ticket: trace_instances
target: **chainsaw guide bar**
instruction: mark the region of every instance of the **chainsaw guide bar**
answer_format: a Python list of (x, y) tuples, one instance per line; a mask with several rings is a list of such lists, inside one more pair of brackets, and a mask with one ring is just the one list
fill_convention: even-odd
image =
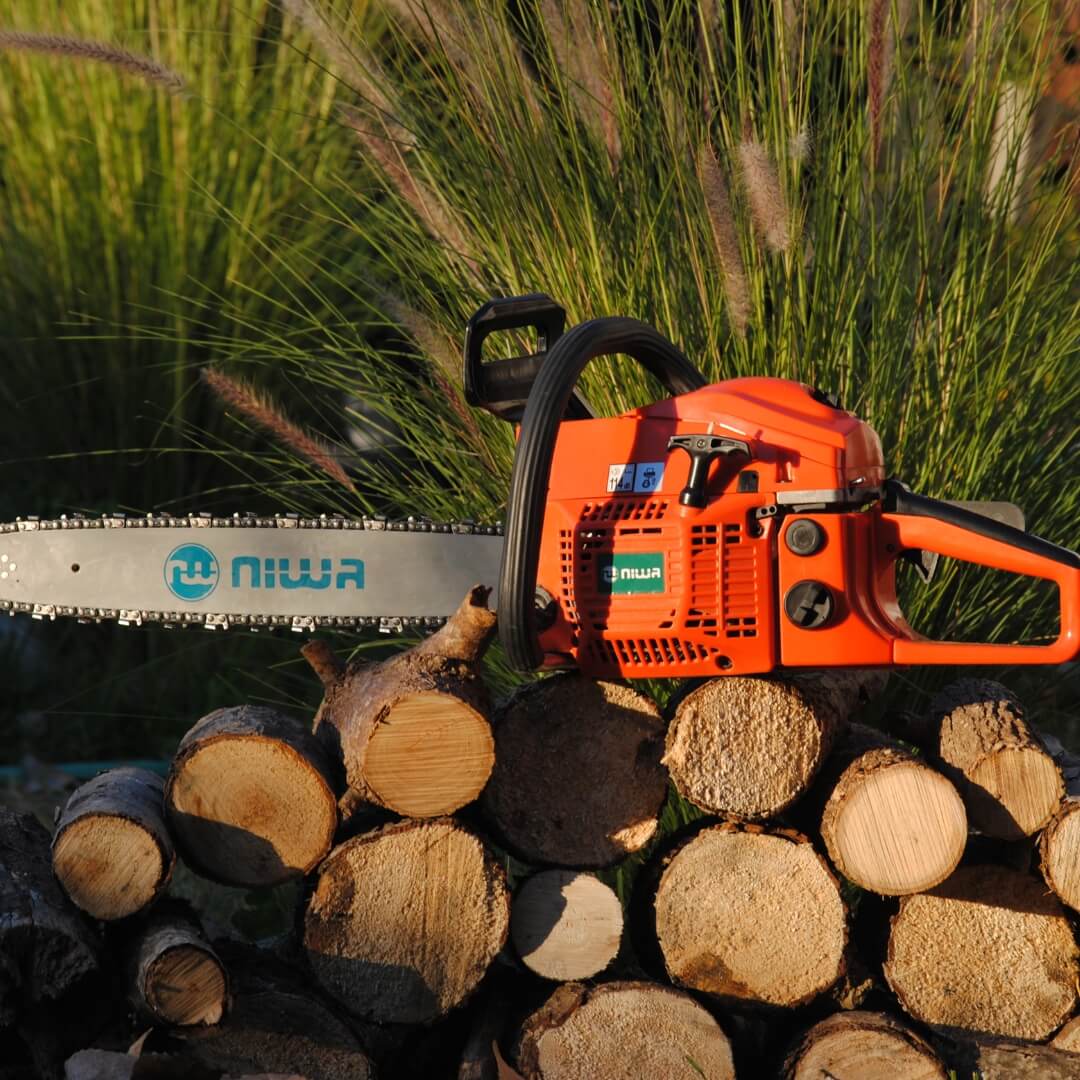
[(502, 548), (502, 526), (469, 522), (439, 523), (412, 517), (408, 519), (234, 515), (138, 516), (114, 514), (96, 518), (76, 516), (49, 520), (25, 519), (0, 525), (0, 610), (39, 618), (73, 617), (84, 622), (116, 621), (122, 625), (162, 624), (166, 627), (318, 629), (401, 631), (409, 629), (429, 631), (441, 625), (475, 584), (496, 585)]

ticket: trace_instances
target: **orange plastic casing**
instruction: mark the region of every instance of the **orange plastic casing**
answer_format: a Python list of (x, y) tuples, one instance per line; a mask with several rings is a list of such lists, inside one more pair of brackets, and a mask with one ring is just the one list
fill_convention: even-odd
[[(880, 440), (867, 423), (820, 400), (807, 386), (786, 380), (757, 377), (731, 380), (612, 418), (563, 422), (553, 456), (536, 584), (555, 600), (555, 621), (539, 635), (547, 667), (575, 666), (594, 677), (652, 678), (762, 673), (778, 667), (869, 666), (939, 663), (1051, 663), (1076, 657), (1080, 638), (1080, 574), (1076, 569), (932, 519), (884, 512), (875, 497), (885, 479)], [(895, 560), (904, 549), (920, 548), (1056, 582), (1061, 595), (1061, 635), (1049, 647), (925, 642), (910, 630), (895, 599)], [(688, 480), (691, 458), (681, 450), (667, 450), (672, 435), (715, 434), (746, 442), (751, 453), (717, 457), (709, 469), (704, 507), (683, 506), (679, 497)], [(827, 586), (834, 606), (824, 625), (806, 630), (784, 615), (784, 599), (793, 585), (809, 579)], [(824, 532), (824, 542), (812, 556), (796, 555), (783, 540), (785, 530), (801, 518), (811, 518)]]

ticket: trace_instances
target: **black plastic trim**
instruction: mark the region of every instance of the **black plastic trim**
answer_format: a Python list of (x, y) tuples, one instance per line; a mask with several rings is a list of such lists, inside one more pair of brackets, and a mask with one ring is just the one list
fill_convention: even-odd
[(580, 374), (591, 360), (604, 355), (624, 354), (638, 361), (675, 396), (705, 387), (706, 379), (674, 345), (648, 325), (629, 318), (611, 317), (583, 322), (562, 336), (549, 352), (535, 380), (522, 417), (512, 474), (505, 526), (505, 539), (500, 576), (498, 629), (500, 640), (512, 666), (521, 671), (535, 670), (543, 661), (536, 628), (534, 599), (542, 528), (547, 500), (552, 459), (559, 426)]

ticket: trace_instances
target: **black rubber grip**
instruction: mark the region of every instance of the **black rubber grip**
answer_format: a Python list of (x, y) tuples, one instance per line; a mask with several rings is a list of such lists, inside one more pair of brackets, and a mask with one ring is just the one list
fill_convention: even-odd
[(891, 479), (886, 481), (882, 507), (886, 512), (930, 517), (1070, 567), (1080, 569), (1080, 555), (1065, 548), (993, 519), (955, 505), (911, 492), (900, 482)]
[(537, 636), (534, 610), (539, 552), (554, 449), (559, 426), (580, 374), (593, 358), (622, 353), (639, 362), (675, 396), (705, 387), (706, 379), (679, 350), (653, 328), (636, 320), (614, 316), (582, 323), (563, 335), (549, 351), (533, 385), (521, 421), (510, 486), (500, 578), (498, 622), (500, 641), (512, 666), (521, 671), (535, 670), (544, 660)]

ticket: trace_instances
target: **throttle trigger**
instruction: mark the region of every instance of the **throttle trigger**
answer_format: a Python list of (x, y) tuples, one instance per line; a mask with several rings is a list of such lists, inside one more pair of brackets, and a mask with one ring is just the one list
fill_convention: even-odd
[(687, 483), (680, 494), (679, 500), (682, 505), (701, 509), (706, 503), (705, 490), (710, 462), (716, 457), (740, 453), (750, 459), (752, 456), (748, 442), (717, 435), (699, 434), (670, 436), (667, 446), (668, 451), (684, 450), (690, 458), (690, 470)]

